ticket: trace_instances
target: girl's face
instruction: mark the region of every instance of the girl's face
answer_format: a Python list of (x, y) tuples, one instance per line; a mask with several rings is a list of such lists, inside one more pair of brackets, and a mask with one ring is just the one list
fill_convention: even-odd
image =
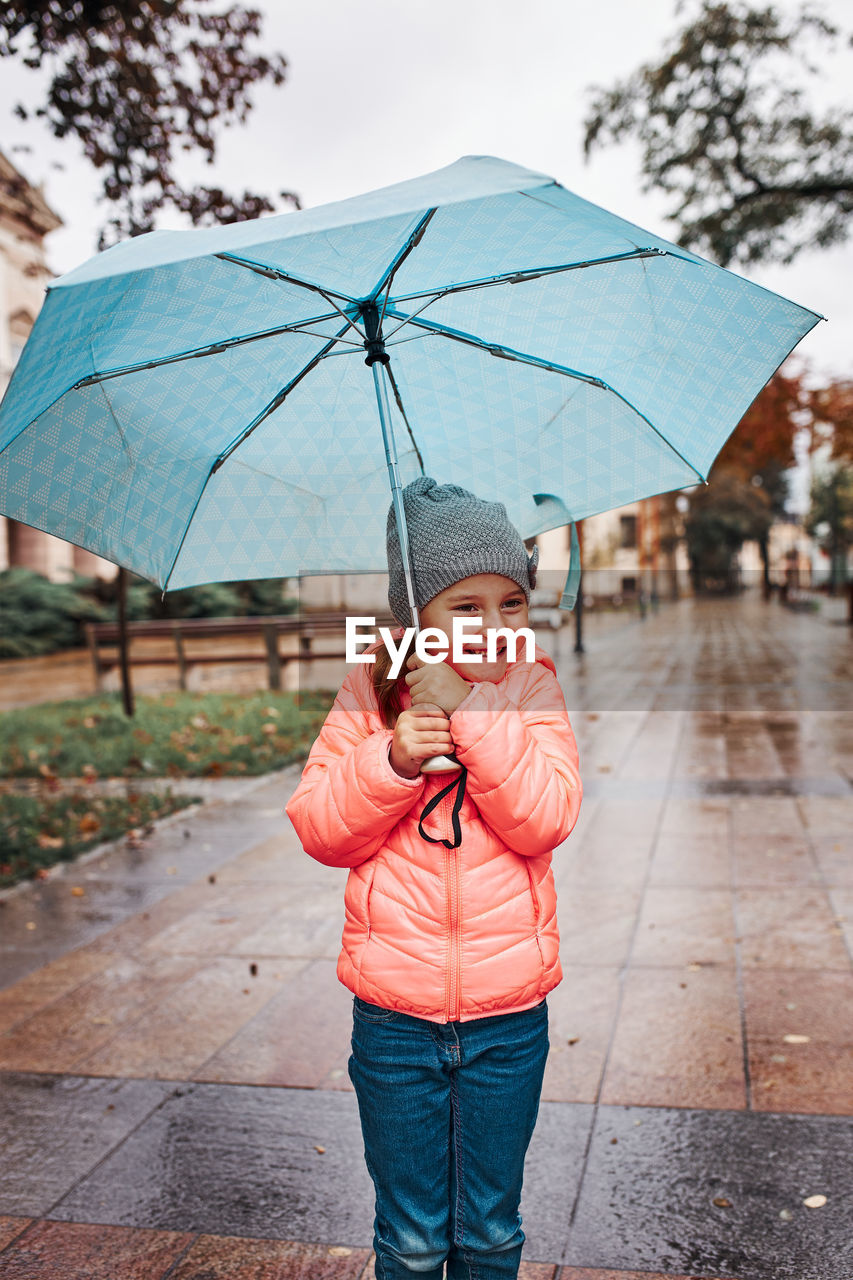
[[(528, 625), (528, 606), (524, 594), (515, 582), (501, 575), (485, 573), (466, 578), (442, 591), (419, 611), (421, 627), (437, 627), (444, 631), (452, 646), (453, 618), (472, 619), (478, 623), (478, 627), (469, 626), (469, 633), (475, 638), (479, 632), (480, 644), (466, 638), (463, 654), (482, 654), (482, 661), (470, 663), (453, 661), (452, 651), (447, 661), (465, 680), (476, 682), (487, 680), (495, 682), (502, 678), (507, 668), (507, 642), (502, 636), (498, 641), (496, 662), (486, 663), (486, 631), (491, 628), (517, 630)], [(524, 660), (524, 642), (518, 644), (517, 658)]]

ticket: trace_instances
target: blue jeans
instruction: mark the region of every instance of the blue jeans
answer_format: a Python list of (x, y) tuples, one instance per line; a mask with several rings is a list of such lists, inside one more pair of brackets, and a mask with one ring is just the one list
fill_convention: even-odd
[(376, 1190), (375, 1247), (377, 1280), (441, 1280), (446, 1259), (448, 1280), (506, 1280), (517, 1276), (524, 1237), (519, 1210), (525, 1154), (535, 1125), (548, 1046), (548, 1023), (546, 1002), (528, 1011), (442, 1025), (355, 1000), (350, 1075), (358, 1098), (367, 1167)]

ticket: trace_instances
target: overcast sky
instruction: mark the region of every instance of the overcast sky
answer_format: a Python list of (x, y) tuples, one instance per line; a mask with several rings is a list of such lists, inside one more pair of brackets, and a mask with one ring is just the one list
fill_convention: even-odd
[[(466, 154), (492, 154), (547, 173), (577, 193), (663, 235), (672, 236), (662, 196), (640, 192), (636, 153), (630, 146), (607, 150), (586, 164), (582, 155), (582, 126), (588, 85), (609, 83), (657, 55), (676, 24), (672, 0), (429, 0), (429, 4), (382, 0), (265, 0), (265, 48), (283, 51), (289, 62), (289, 77), (282, 89), (262, 89), (247, 127), (224, 134), (215, 170), (199, 167), (198, 177), (240, 190), (296, 190), (305, 206), (324, 203), (436, 169)], [(17, 97), (34, 95), (35, 76), (7, 61), (0, 77), (1, 147), (32, 181), (44, 182), (48, 200), (67, 225), (48, 240), (50, 265), (60, 273), (91, 256), (103, 215), (93, 202), (96, 183), (70, 142), (50, 140), (37, 125), (22, 125), (11, 116)], [(793, 266), (752, 268), (751, 278), (829, 317), (805, 338), (798, 350), (817, 375), (851, 376), (850, 350), (853, 333), (853, 245), (827, 252), (803, 254)], [(821, 10), (843, 21), (849, 0), (822, 0)], [(840, 68), (821, 92), (839, 98), (844, 85)], [(161, 225), (180, 225), (173, 214)]]

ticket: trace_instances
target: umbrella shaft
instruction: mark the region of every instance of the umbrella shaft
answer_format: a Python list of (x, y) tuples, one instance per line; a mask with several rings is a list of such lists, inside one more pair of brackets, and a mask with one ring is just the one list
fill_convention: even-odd
[(377, 361), (371, 365), (392, 494), (392, 500), (398, 532), (408, 600), (413, 625), (419, 629), (419, 617), (415, 597), (407, 526), (399, 474), (398, 460), (383, 365)]

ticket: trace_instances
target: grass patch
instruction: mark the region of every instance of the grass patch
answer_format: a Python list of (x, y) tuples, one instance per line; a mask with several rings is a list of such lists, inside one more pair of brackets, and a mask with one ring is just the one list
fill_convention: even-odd
[(252, 695), (175, 693), (138, 698), (135, 717), (125, 718), (117, 695), (43, 704), (0, 714), (0, 776), (15, 778), (185, 777), (257, 775), (282, 767), (306, 755), (333, 700), (333, 693), (302, 692), (297, 705), (295, 694), (264, 691)]
[(69, 861), (97, 844), (129, 834), (136, 841), (147, 834), (153, 821), (192, 803), (191, 797), (177, 796), (168, 789), (161, 793), (135, 792), (130, 787), (122, 794), (102, 794), (90, 788), (50, 793), (49, 784), (40, 784), (33, 793), (21, 794), (8, 792), (0, 794), (0, 887), (7, 887), (20, 880), (40, 874), (59, 861)]
[[(0, 779), (34, 779), (22, 788), (0, 790), (0, 887), (43, 873), (56, 862), (71, 859), (99, 843), (129, 834), (139, 839), (153, 821), (191, 803), (193, 798), (174, 795), (168, 787), (155, 790), (134, 788), (129, 779), (260, 775), (305, 757), (333, 700), (333, 693), (290, 694), (265, 691), (250, 695), (177, 693), (138, 698), (135, 717), (125, 718), (118, 696), (102, 696), (46, 704), (0, 713)], [(130, 783), (118, 789), (98, 787), (99, 779), (124, 778)], [(79, 786), (66, 786), (61, 779), (80, 779)]]

